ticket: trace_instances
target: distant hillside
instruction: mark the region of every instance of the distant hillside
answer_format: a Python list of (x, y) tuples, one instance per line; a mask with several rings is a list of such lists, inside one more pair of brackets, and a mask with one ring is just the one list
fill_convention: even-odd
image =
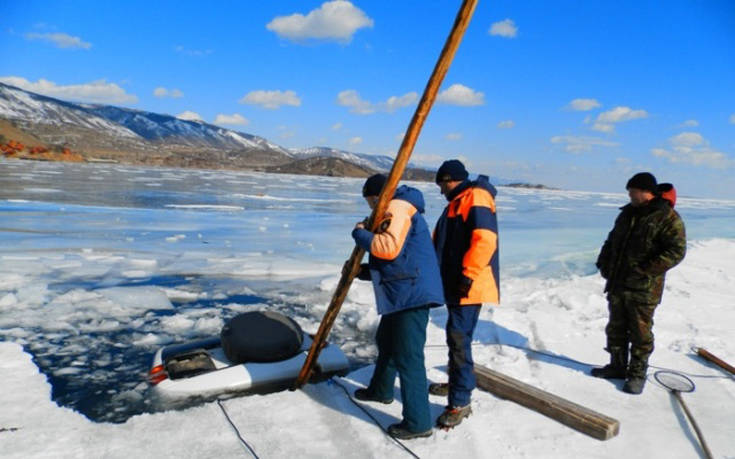
[(317, 157), (298, 160), (285, 164), (263, 168), (264, 171), (278, 173), (333, 176), (344, 177), (367, 177), (375, 173), (375, 171), (339, 158), (329, 157)]
[(558, 188), (549, 187), (542, 184), (533, 184), (521, 182), (513, 182), (502, 185), (513, 188), (535, 189), (554, 190)]
[[(33, 93), (0, 82), (0, 135), (10, 140), (41, 147), (67, 149), (78, 153), (88, 160), (116, 161), (120, 163), (220, 169), (239, 169), (338, 176), (367, 176), (376, 171), (387, 172), (392, 166), (392, 157), (348, 152), (327, 147), (315, 147), (290, 150), (261, 137), (224, 128), (201, 121), (183, 120), (170, 115), (112, 106), (73, 103)], [(432, 174), (426, 171), (415, 170), (408, 173), (415, 181)]]
[(337, 158), (374, 170), (381, 172), (385, 172), (389, 171), (393, 164), (394, 159), (385, 155), (372, 155), (357, 153), (326, 147), (309, 147), (311, 148), (293, 149), (290, 150), (291, 154), (297, 158), (332, 157)]

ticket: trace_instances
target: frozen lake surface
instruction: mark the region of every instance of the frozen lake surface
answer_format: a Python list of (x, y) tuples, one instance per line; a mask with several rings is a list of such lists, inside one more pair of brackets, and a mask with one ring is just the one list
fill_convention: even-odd
[[(20, 343), (52, 384), (52, 399), (97, 421), (123, 422), (133, 415), (156, 410), (148, 398), (144, 379), (153, 351), (163, 344), (216, 335), (226, 319), (252, 308), (276, 309), (293, 317), (308, 331), (315, 331), (334, 290), (341, 265), (353, 248), (350, 231), (369, 211), (360, 194), (363, 180), (225, 171), (212, 171), (16, 161), (0, 161), (0, 340)], [(513, 308), (534, 295), (561, 302), (589, 297), (601, 298), (599, 281), (561, 299), (548, 298), (549, 292), (578, 279), (596, 279), (594, 261), (620, 207), (628, 201), (625, 193), (596, 193), (499, 187), (498, 200), (503, 307)], [(357, 367), (369, 363), (376, 353), (372, 338), (378, 320), (369, 283), (355, 282), (329, 339), (340, 345)], [(709, 240), (735, 238), (735, 201), (680, 198), (676, 206), (686, 222), (690, 245)], [(410, 183), (423, 191), (427, 202), (427, 219), (432, 228), (445, 203), (434, 183)], [(525, 344), (533, 340), (533, 335), (505, 333)], [(601, 348), (602, 336), (595, 336), (594, 346)], [(493, 334), (508, 329), (497, 324)]]

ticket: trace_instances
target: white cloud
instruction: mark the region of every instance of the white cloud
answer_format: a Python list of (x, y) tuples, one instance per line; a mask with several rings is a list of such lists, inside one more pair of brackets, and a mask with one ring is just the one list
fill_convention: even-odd
[(729, 159), (727, 155), (711, 148), (708, 141), (700, 134), (695, 132), (683, 132), (668, 139), (671, 150), (660, 148), (654, 148), (650, 150), (654, 156), (667, 159), (673, 163), (681, 163), (690, 164), (696, 166), (704, 166), (721, 169), (730, 167), (734, 165), (735, 161)]
[(581, 153), (586, 151), (590, 151), (595, 147), (614, 147), (619, 145), (618, 143), (595, 137), (562, 136), (555, 136), (550, 139), (551, 143), (564, 145), (565, 151), (572, 153)]
[(436, 166), (442, 163), (443, 159), (440, 155), (434, 154), (413, 154), (411, 157), (411, 162), (416, 164), (420, 164), (428, 166)]
[(515, 38), (517, 35), (518, 29), (513, 20), (507, 18), (505, 20), (493, 23), (488, 31), (489, 34), (495, 36), (500, 36), (506, 38)]
[(360, 98), (359, 93), (355, 90), (345, 90), (338, 93), (337, 100), (338, 105), (345, 106), (350, 108), (350, 112), (360, 114), (370, 114), (375, 112), (375, 109), (370, 102)]
[(392, 96), (385, 102), (384, 106), (384, 110), (391, 113), (399, 109), (404, 107), (413, 105), (418, 99), (418, 94), (415, 92), (410, 92), (400, 96)]
[(400, 96), (391, 96), (384, 102), (375, 103), (362, 99), (357, 91), (351, 89), (342, 91), (337, 95), (337, 104), (341, 106), (349, 107), (351, 113), (361, 114), (365, 115), (374, 113), (379, 111), (391, 113), (401, 108), (412, 105), (418, 100), (418, 94), (415, 92), (410, 92)]
[(602, 132), (613, 132), (615, 128), (614, 125), (617, 123), (639, 119), (646, 118), (648, 117), (648, 112), (644, 110), (634, 110), (628, 107), (623, 106), (619, 106), (607, 111), (599, 114), (596, 119), (592, 129)]
[(729, 120), (730, 124), (735, 124), (735, 114), (731, 114)]
[(402, 142), (405, 136), (405, 131), (401, 133), (400, 133), (395, 136), (395, 139), (400, 142)]
[(515, 126), (515, 122), (512, 120), (505, 120), (498, 123), (497, 126), (500, 129), (511, 129)]
[(451, 105), (466, 106), (473, 106), (484, 105), (484, 93), (476, 91), (468, 87), (461, 84), (453, 84), (447, 89), (439, 93), (437, 97), (438, 102)]
[(683, 132), (669, 139), (671, 144), (677, 147), (693, 147), (705, 144), (705, 140), (701, 134), (694, 132)]
[(601, 132), (610, 133), (614, 132), (615, 128), (613, 124), (595, 122), (593, 125), (592, 129)]
[(609, 123), (615, 123), (632, 120), (644, 118), (648, 117), (648, 113), (644, 110), (632, 110), (630, 107), (619, 106), (598, 115), (597, 120), (598, 122)]
[(344, 125), (340, 122), (338, 122), (333, 125), (332, 125), (331, 129), (335, 131), (336, 131), (340, 130), (343, 126)]
[(363, 141), (363, 139), (362, 138), (358, 136), (359, 137), (353, 137), (349, 139), (349, 144), (352, 145), (358, 145), (362, 143)]
[(568, 106), (569, 109), (577, 111), (588, 111), (601, 106), (601, 105), (596, 99), (582, 98), (576, 98), (569, 103)]
[(679, 127), (697, 127), (699, 126), (699, 122), (697, 120), (691, 119), (689, 120), (687, 120), (682, 123), (681, 123)]
[(29, 40), (36, 40), (49, 42), (55, 45), (56, 47), (64, 49), (89, 49), (92, 47), (91, 43), (83, 41), (81, 38), (62, 33), (25, 33), (25, 38)]
[(462, 140), (462, 135), (461, 133), (453, 132), (455, 133), (450, 133), (445, 136), (446, 139), (452, 141)]
[(115, 83), (109, 83), (104, 79), (93, 81), (88, 83), (73, 85), (58, 85), (51, 81), (43, 79), (33, 82), (21, 77), (9, 76), (7, 77), (0, 77), (1, 82), (32, 92), (61, 99), (95, 103), (110, 104), (133, 104), (138, 102), (137, 96), (126, 93), (126, 91)]
[(342, 43), (349, 43), (357, 30), (364, 27), (372, 27), (375, 22), (361, 10), (348, 1), (340, 0), (324, 2), (320, 7), (311, 11), (305, 16), (299, 13), (295, 13), (289, 16), (278, 16), (266, 25), (267, 29), (274, 32), (280, 37), (295, 41), (301, 41), (310, 39), (329, 40), (335, 40)]
[(200, 57), (208, 55), (213, 53), (212, 49), (201, 50), (184, 48), (186, 47), (179, 45), (174, 48), (176, 52), (188, 56), (196, 57)]
[(180, 98), (184, 96), (183, 92), (178, 89), (172, 89), (170, 90), (164, 87), (158, 87), (153, 90), (153, 95), (158, 98), (163, 98), (167, 97), (172, 98)]
[(237, 113), (233, 113), (232, 115), (220, 114), (217, 115), (214, 121), (214, 124), (223, 125), (235, 125), (244, 126), (248, 125), (250, 121), (241, 115)]
[(192, 121), (203, 121), (202, 117), (197, 113), (192, 111), (187, 110), (177, 115), (176, 114), (176, 118), (183, 120)]
[(258, 105), (267, 109), (278, 109), (281, 105), (300, 106), (301, 104), (301, 100), (294, 91), (290, 90), (283, 91), (277, 90), (257, 90), (250, 92), (240, 99), (239, 103), (243, 104)]

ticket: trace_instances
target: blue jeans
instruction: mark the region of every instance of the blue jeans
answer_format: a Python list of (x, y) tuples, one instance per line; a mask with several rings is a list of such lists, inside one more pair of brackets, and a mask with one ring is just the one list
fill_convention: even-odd
[(400, 381), (401, 396), (403, 403), (403, 423), (408, 430), (414, 432), (423, 432), (432, 428), (432, 423), (429, 404), (424, 356), (424, 350), (429, 313), (429, 305), (398, 311), (381, 317), (376, 338), (378, 349), (378, 356), (375, 369), (368, 390), (379, 399), (393, 399), (396, 372)]
[(470, 403), (472, 390), (476, 387), (476, 379), (474, 373), (474, 365), (471, 346), (474, 332), (478, 319), (481, 307), (480, 303), (472, 305), (448, 305), (449, 316), (446, 326), (446, 341), (449, 348), (449, 363), (448, 367), (449, 379), (449, 390), (448, 403), (450, 407), (458, 407), (465, 406)]

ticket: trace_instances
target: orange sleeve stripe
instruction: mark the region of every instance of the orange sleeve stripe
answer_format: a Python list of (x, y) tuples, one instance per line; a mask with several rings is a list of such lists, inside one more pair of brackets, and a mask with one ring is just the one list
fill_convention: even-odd
[(463, 260), (463, 274), (473, 280), (478, 278), (480, 274), (488, 265), (497, 248), (497, 234), (487, 229), (474, 229), (471, 236), (470, 248), (465, 254)]
[(472, 188), (463, 192), (455, 201), (458, 205), (450, 206), (449, 218), (460, 214), (465, 222), (472, 207), (488, 207), (494, 214), (496, 211), (496, 207), (495, 202), (492, 196), (487, 190), (480, 188)]
[(400, 254), (411, 226), (411, 219), (417, 210), (409, 202), (393, 199), (389, 204), (386, 213), (382, 221), (389, 221), (388, 227), (383, 231), (375, 234), (371, 242), (370, 253), (374, 256), (382, 259), (393, 260)]

